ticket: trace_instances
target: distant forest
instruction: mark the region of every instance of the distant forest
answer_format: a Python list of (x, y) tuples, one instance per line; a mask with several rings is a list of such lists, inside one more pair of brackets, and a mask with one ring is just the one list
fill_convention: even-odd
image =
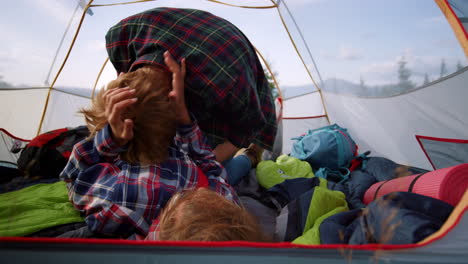
[[(434, 81), (429, 78), (429, 74), (426, 73), (422, 82), (418, 84), (412, 80), (412, 72), (407, 66), (407, 61), (403, 57), (397, 64), (397, 82), (383, 85), (368, 85), (362, 77), (360, 78), (360, 82), (356, 83), (338, 78), (334, 78), (323, 81), (320, 86), (323, 90), (336, 93), (349, 94), (358, 96), (375, 97), (384, 97), (398, 95), (410, 91)], [(281, 87), (283, 96), (285, 98), (289, 98), (310, 92), (315, 90), (315, 87), (307, 86), (301, 86)], [(87, 89), (72, 87), (55, 87), (56, 89), (86, 97), (91, 97), (91, 90)], [(279, 96), (278, 90), (276, 88), (271, 74), (266, 70), (264, 71), (274, 98)], [(434, 79), (436, 80), (448, 75), (447, 66), (445, 60), (442, 59), (440, 66), (439, 76)], [(3, 76), (0, 74), (0, 89), (19, 88), (5, 81)], [(457, 62), (456, 67), (456, 71), (462, 70), (464, 67), (461, 62)], [(25, 86), (20, 87), (25, 89)]]
[[(345, 80), (337, 78), (328, 79), (323, 82), (320, 87), (325, 91), (337, 93), (349, 94), (358, 96), (375, 97), (383, 97), (392, 96), (408, 92), (417, 88), (444, 77), (448, 74), (447, 66), (445, 60), (441, 60), (440, 73), (434, 80), (429, 79), (429, 74), (424, 74), (423, 82), (417, 83), (412, 80), (412, 71), (407, 66), (407, 62), (403, 57), (398, 63), (397, 74), (397, 78), (396, 82), (383, 85), (367, 85), (365, 81), (361, 76), (360, 83), (355, 83)], [(305, 86), (299, 86), (295, 87), (282, 87), (283, 97), (288, 98), (293, 97), (313, 91), (315, 87)], [(464, 67), (459, 61), (456, 66), (456, 71), (461, 71)]]
[(3, 76), (0, 75), (0, 89), (3, 88), (13, 88), (15, 87), (11, 84), (5, 81), (4, 82)]

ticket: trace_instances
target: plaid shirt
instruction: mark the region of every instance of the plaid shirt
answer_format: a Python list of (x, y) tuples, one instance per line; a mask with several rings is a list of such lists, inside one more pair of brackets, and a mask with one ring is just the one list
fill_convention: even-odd
[(108, 125), (97, 133), (93, 140), (84, 140), (76, 144), (68, 163), (61, 174), (61, 178), (69, 182), (69, 197), (76, 208), (85, 213), (88, 226), (91, 231), (103, 234), (125, 237), (132, 235), (146, 235), (153, 220), (157, 218), (161, 210), (176, 191), (200, 187), (199, 183), (204, 181), (212, 189), (225, 197), (238, 203), (238, 199), (234, 190), (226, 182), (226, 171), (216, 160), (210, 148), (203, 141), (202, 135), (198, 125), (194, 122), (193, 124), (179, 127), (173, 144), (169, 149), (169, 159), (159, 165), (148, 165), (130, 164), (120, 159), (118, 154), (126, 149), (117, 146), (110, 135), (110, 129)]
[(188, 108), (196, 117), (202, 130), (214, 146), (227, 140), (239, 147), (246, 147), (251, 141), (264, 148), (271, 150), (277, 130), (275, 108), (268, 83), (254, 48), (244, 34), (235, 26), (226, 20), (203, 11), (193, 9), (155, 8), (129, 17), (110, 28), (106, 35), (106, 45), (109, 57), (118, 73), (131, 71), (145, 64), (151, 64), (167, 69), (164, 63), (163, 53), (167, 50), (178, 60), (186, 57), (187, 72), (185, 81), (186, 85), (186, 97)]

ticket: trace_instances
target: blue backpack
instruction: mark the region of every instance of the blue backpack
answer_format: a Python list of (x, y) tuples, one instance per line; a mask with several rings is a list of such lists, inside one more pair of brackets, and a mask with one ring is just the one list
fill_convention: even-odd
[(299, 159), (309, 162), (314, 170), (317, 170), (321, 168), (327, 168), (334, 171), (337, 171), (344, 168), (349, 168), (351, 162), (357, 155), (357, 151), (358, 147), (345, 128), (343, 128), (336, 124), (331, 125), (309, 131), (304, 135), (292, 139), (297, 141), (293, 143), (292, 151), (290, 155)]

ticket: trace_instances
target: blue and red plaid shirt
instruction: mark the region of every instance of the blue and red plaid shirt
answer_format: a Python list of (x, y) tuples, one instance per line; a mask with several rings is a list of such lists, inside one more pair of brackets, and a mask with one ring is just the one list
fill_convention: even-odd
[(269, 85), (254, 48), (245, 35), (235, 26), (228, 21), (210, 13), (194, 9), (154, 8), (124, 19), (109, 29), (106, 35), (106, 46), (109, 57), (118, 73), (132, 71), (143, 65), (151, 64), (167, 69), (162, 55), (167, 49), (177, 61), (186, 57), (187, 74), (185, 80), (185, 91), (187, 106), (197, 119), (201, 128), (213, 146), (228, 140), (238, 147), (246, 147), (250, 142), (271, 150), (274, 142), (277, 126), (275, 108)]
[(189, 125), (179, 127), (173, 144), (169, 149), (169, 159), (158, 165), (149, 165), (131, 164), (118, 158), (120, 153), (126, 149), (117, 146), (111, 137), (109, 124), (97, 133), (92, 140), (84, 140), (76, 144), (68, 163), (60, 175), (62, 179), (69, 182), (69, 197), (76, 208), (85, 214), (85, 220), (90, 230), (97, 233), (125, 237), (132, 235), (146, 236), (152, 222), (159, 214), (173, 194), (182, 190), (200, 187), (200, 182), (208, 183), (208, 187), (230, 200), (238, 203), (238, 199), (234, 190), (226, 181), (226, 171), (215, 159), (210, 147), (204, 143), (202, 134), (196, 122)]

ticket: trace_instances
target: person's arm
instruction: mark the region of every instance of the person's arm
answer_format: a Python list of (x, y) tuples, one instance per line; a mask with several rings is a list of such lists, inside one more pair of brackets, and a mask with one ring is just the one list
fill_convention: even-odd
[(75, 145), (69, 160), (60, 177), (69, 182), (69, 197), (74, 206), (79, 210), (85, 213), (88, 226), (91, 231), (103, 234), (124, 237), (135, 232), (146, 233), (149, 227), (142, 217), (141, 213), (124, 206), (126, 197), (124, 194), (120, 195), (119, 188), (124, 183), (120, 183), (121, 179), (127, 175), (128, 171), (123, 171), (116, 160), (120, 152), (126, 151), (126, 145), (133, 137), (133, 121), (129, 119), (124, 119), (122, 115), (128, 107), (135, 103), (134, 90), (127, 88), (114, 88), (106, 91), (102, 96), (105, 103), (105, 114), (108, 124), (102, 129), (90, 140), (82, 141)]
[(169, 94), (169, 98), (173, 101), (176, 112), (179, 125), (177, 131), (176, 142), (180, 142), (180, 146), (188, 155), (208, 178), (209, 184), (211, 189), (219, 193), (229, 199), (238, 202), (237, 196), (233, 188), (226, 182), (227, 176), (226, 171), (222, 165), (216, 160), (215, 155), (210, 146), (206, 144), (201, 131), (195, 119), (190, 117), (189, 113), (186, 106), (184, 92), (184, 81), (186, 70), (185, 59), (182, 59), (181, 66), (173, 59), (169, 52), (165, 52), (164, 55), (166, 64), (173, 74), (172, 86), (172, 90)]
[(98, 164), (108, 164), (111, 166), (113, 161), (118, 157), (119, 153), (125, 150), (125, 148), (119, 147), (117, 143), (115, 143), (111, 136), (110, 127), (107, 125), (91, 139), (86, 139), (75, 144), (69, 159), (66, 165), (60, 175), (60, 179), (70, 182), (70, 181), (74, 182), (80, 173), (85, 171)]
[(226, 141), (222, 143), (218, 145), (217, 145), (213, 151), (215, 155), (217, 161), (222, 163), (223, 162), (233, 157), (239, 149), (239, 148), (234, 145), (230, 142), (228, 141)]
[(188, 155), (197, 165), (206, 176), (208, 180), (210, 188), (227, 198), (238, 203), (239, 201), (235, 191), (227, 182), (227, 174), (224, 168), (217, 160), (210, 146), (206, 144), (201, 130), (195, 120), (191, 124), (178, 126), (178, 131), (177, 140), (180, 141)]
[(65, 180), (71, 181), (75, 180), (79, 172), (84, 171), (97, 164), (102, 163), (111, 163), (121, 152), (126, 151), (124, 147), (133, 137), (133, 121), (130, 119), (123, 119), (123, 113), (138, 100), (134, 97), (135, 91), (127, 87), (121, 88), (110, 89), (99, 95), (105, 101), (105, 109), (104, 114), (108, 124), (104, 128), (97, 132), (92, 140), (85, 140), (75, 145), (70, 158), (65, 168), (61, 174), (61, 178)]
[(97, 233), (114, 236), (125, 237), (135, 232), (142, 233), (146, 233), (149, 227), (140, 214), (128, 208), (122, 206), (121, 204), (125, 197), (118, 198), (117, 202), (114, 202), (118, 181), (123, 172), (114, 162), (120, 152), (126, 149), (119, 146), (114, 141), (110, 133), (110, 127), (108, 124), (105, 128), (98, 132), (92, 140), (87, 140), (77, 143), (74, 148), (70, 157), (69, 161), (61, 174), (62, 179), (71, 180), (69, 184), (69, 197), (75, 208), (84, 213), (86, 216), (85, 220), (90, 230)]

